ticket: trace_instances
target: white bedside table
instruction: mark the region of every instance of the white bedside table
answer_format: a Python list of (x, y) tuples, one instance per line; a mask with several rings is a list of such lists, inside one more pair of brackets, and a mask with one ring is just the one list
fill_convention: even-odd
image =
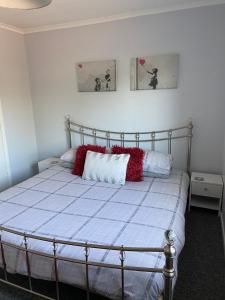
[(191, 176), (191, 181), (189, 199), (189, 211), (191, 206), (199, 207), (204, 208), (216, 210), (218, 211), (218, 215), (220, 215), (223, 192), (223, 183), (222, 176), (220, 175), (203, 173), (193, 172)]
[(51, 167), (60, 163), (61, 162), (63, 162), (59, 159), (61, 158), (53, 157), (49, 157), (49, 158), (42, 160), (38, 162), (38, 169), (39, 173)]

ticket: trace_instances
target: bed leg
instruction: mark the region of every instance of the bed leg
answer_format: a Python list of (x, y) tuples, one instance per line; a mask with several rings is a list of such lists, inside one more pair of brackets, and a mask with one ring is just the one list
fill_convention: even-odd
[(71, 130), (71, 126), (70, 115), (66, 115), (65, 120), (66, 124), (67, 136), (68, 148), (72, 148), (72, 141)]
[(173, 298), (173, 279), (175, 275), (174, 264), (174, 259), (176, 252), (176, 250), (174, 246), (175, 235), (173, 231), (171, 230), (167, 230), (165, 233), (165, 235), (167, 242), (164, 248), (164, 253), (166, 258), (166, 262), (164, 267), (164, 271), (163, 271), (165, 283), (164, 284), (164, 295), (163, 300), (172, 300)]

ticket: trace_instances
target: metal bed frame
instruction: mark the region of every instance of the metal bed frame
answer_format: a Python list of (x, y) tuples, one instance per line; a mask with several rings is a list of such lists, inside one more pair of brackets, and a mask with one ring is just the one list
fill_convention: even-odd
[[(58, 268), (58, 262), (63, 261), (83, 265), (85, 270), (86, 292), (86, 299), (89, 300), (91, 292), (89, 285), (89, 266), (116, 269), (120, 271), (121, 283), (121, 299), (125, 300), (125, 280), (124, 275), (125, 271), (130, 271), (162, 273), (164, 277), (164, 289), (163, 294), (158, 296), (158, 300), (173, 300), (173, 279), (175, 275), (174, 264), (174, 258), (176, 254), (176, 250), (174, 246), (175, 236), (173, 230), (167, 230), (165, 233), (166, 242), (164, 247), (160, 248), (150, 247), (137, 247), (115, 246), (100, 244), (74, 242), (58, 239), (49, 238), (26, 233), (0, 226), (0, 249), (2, 262), (3, 278), (0, 278), (0, 282), (19, 289), (48, 300), (58, 300), (63, 299), (60, 294)], [(185, 126), (173, 129), (148, 132), (124, 132), (106, 131), (92, 128), (80, 125), (71, 121), (69, 115), (66, 118), (66, 127), (68, 135), (68, 139), (69, 147), (72, 148), (72, 133), (80, 133), (81, 144), (85, 144), (85, 136), (93, 138), (94, 144), (97, 144), (97, 140), (105, 140), (108, 147), (110, 147), (111, 142), (120, 142), (123, 147), (125, 143), (135, 143), (138, 148), (141, 143), (151, 143), (151, 149), (155, 150), (155, 143), (158, 141), (168, 141), (168, 153), (171, 153), (172, 147), (172, 141), (176, 139), (187, 139), (187, 163), (186, 170), (190, 175), (191, 152), (192, 130), (193, 126), (191, 121)], [(30, 259), (30, 254), (52, 259), (55, 279), (55, 298), (50, 297), (34, 290), (32, 283), (32, 275)], [(25, 259), (28, 281), (28, 287), (22, 286), (18, 284), (10, 282), (8, 278), (7, 263), (5, 256), (5, 247), (10, 247), (16, 249), (25, 253)], [(143, 253), (151, 252), (164, 253), (165, 257), (165, 264), (164, 268), (137, 267), (126, 265), (125, 260), (125, 252), (132, 252)], [(91, 249), (99, 249), (117, 251), (120, 259), (120, 264), (111, 264), (100, 262), (96, 262), (89, 260), (89, 254)], [(84, 251), (84, 260), (63, 257), (57, 254), (57, 247), (60, 245), (68, 245), (76, 247), (83, 247)], [(52, 254), (37, 251), (29, 248), (29, 240), (38, 240), (52, 243)], [(21, 245), (15, 245), (2, 239), (2, 232), (7, 232), (24, 238)]]

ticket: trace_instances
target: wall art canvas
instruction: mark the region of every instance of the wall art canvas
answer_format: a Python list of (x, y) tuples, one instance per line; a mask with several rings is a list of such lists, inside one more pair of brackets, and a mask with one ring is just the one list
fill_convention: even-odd
[(107, 92), (116, 90), (116, 60), (104, 60), (106, 61), (86, 62), (80, 62), (76, 64), (77, 79), (78, 83), (78, 88), (79, 92)]
[(147, 90), (168, 89), (177, 88), (178, 73), (179, 55), (177, 54), (170, 54), (166, 55), (160, 55), (144, 57), (132, 58), (131, 61), (131, 90)]

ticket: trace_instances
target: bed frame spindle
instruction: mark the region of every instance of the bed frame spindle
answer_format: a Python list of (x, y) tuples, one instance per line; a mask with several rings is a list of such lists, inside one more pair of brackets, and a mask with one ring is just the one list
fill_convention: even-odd
[(98, 144), (97, 143), (96, 136), (96, 130), (94, 128), (92, 132), (93, 133), (94, 145)]
[(171, 154), (171, 148), (172, 134), (172, 130), (169, 130), (168, 133), (168, 154)]
[(121, 299), (124, 300), (125, 293), (124, 292), (124, 269), (125, 253), (122, 245), (121, 249), (122, 248), (120, 252), (121, 269)]
[(88, 247), (88, 245), (86, 241), (85, 248), (85, 266), (86, 282), (86, 299), (88, 300), (90, 299), (90, 295), (89, 280), (89, 266), (88, 262), (89, 258), (90, 250)]
[(151, 150), (154, 151), (155, 149), (155, 132), (151, 132)]
[(84, 145), (84, 129), (82, 125), (79, 130), (80, 130), (81, 144), (82, 145)]
[(29, 256), (28, 246), (26, 233), (24, 233), (24, 245), (25, 249), (26, 261), (27, 273), (28, 277), (29, 289), (32, 291), (33, 290), (32, 287), (31, 272), (31, 270)]
[(124, 147), (124, 135), (123, 131), (120, 135), (121, 141), (121, 146)]
[(55, 277), (56, 293), (56, 300), (59, 300), (60, 299), (59, 284), (58, 268), (57, 263), (57, 247), (55, 239), (53, 241), (53, 248), (54, 264), (54, 271)]
[(141, 134), (137, 133), (135, 134), (136, 146), (138, 149), (139, 147), (139, 143), (140, 135)]
[(66, 118), (66, 129), (68, 144), (69, 148), (72, 148), (72, 142), (71, 131), (71, 127), (70, 116), (68, 115), (64, 118)]
[(108, 130), (106, 133), (107, 143), (107, 147), (110, 148), (110, 133)]

